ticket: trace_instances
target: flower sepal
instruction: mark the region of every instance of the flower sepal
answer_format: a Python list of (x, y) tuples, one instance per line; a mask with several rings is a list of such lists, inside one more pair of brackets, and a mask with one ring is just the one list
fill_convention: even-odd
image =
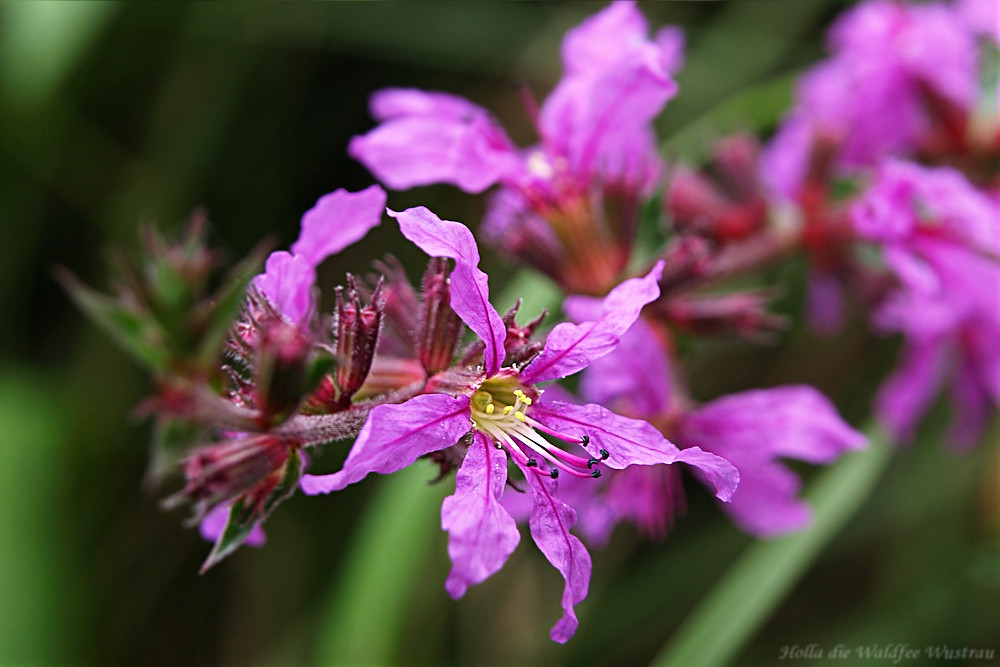
[(304, 466), (303, 458), (297, 447), (291, 447), (282, 468), (276, 470), (250, 490), (232, 502), (226, 524), (199, 572), (203, 574), (209, 569), (223, 560), (245, 543), (254, 531), (270, 514), (276, 506), (293, 494), (299, 483)]

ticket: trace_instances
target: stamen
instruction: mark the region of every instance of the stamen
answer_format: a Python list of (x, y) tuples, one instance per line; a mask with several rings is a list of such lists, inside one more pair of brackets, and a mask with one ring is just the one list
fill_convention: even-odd
[(582, 435), (580, 439), (582, 444), (585, 448), (588, 444), (589, 446), (590, 439), (591, 438), (587, 435)]
[(582, 436), (579, 438), (573, 436), (553, 429), (530, 417), (527, 417), (526, 422), (532, 427), (565, 442), (576, 444), (580, 444), (586, 446), (589, 442), (589, 436)]
[(591, 474), (591, 477), (596, 479), (601, 477), (601, 470), (597, 469), (598, 470), (594, 470)]
[(505, 416), (510, 414), (514, 411), (514, 407), (509, 405), (504, 407), (502, 411)]
[(588, 477), (587, 473), (574, 469), (572, 463), (560, 460), (557, 456), (564, 455), (575, 458), (547, 442), (529, 428), (518, 424), (509, 428), (505, 435), (514, 434), (522, 444), (526, 445), (539, 454), (553, 466), (575, 476), (582, 478)]
[(487, 414), (493, 414), (495, 410), (495, 405), (492, 403), (488, 403), (485, 408), (486, 415)]
[(559, 469), (557, 468), (553, 468), (550, 473), (550, 477), (553, 479), (557, 479), (559, 474)]
[(514, 411), (514, 416), (522, 422), (526, 421), (525, 420), (525, 415), (520, 411)]
[(537, 460), (533, 458), (529, 458), (526, 463), (526, 467), (536, 467), (539, 465), (538, 464)]
[(598, 450), (601, 455), (603, 461), (604, 460), (608, 459), (610, 455), (608, 451), (606, 449), (602, 448)]

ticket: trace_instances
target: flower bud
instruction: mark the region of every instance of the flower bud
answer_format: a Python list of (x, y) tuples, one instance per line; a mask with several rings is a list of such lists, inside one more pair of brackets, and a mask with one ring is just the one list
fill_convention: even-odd
[(422, 283), (423, 295), (423, 308), (418, 349), (419, 358), (428, 375), (449, 368), (461, 335), (461, 321), (450, 306), (450, 291), (449, 270), (447, 260), (443, 258), (431, 258)]
[(224, 502), (231, 501), (247, 493), (258, 497), (260, 491), (265, 497), (273, 487), (272, 479), (280, 481), (293, 443), (268, 435), (263, 434), (215, 443), (195, 450), (183, 462), (182, 467), (186, 481), (183, 489), (164, 501), (164, 505), (168, 510), (186, 501), (195, 502), (195, 522), (212, 508)]
[(303, 397), (306, 364), (313, 346), (310, 337), (300, 328), (280, 318), (272, 318), (261, 324), (254, 359), (258, 408), (265, 423), (273, 424), (284, 419), (295, 409)]
[(338, 391), (338, 405), (342, 408), (349, 406), (352, 397), (364, 383), (369, 373), (375, 353), (384, 310), (382, 298), (382, 281), (377, 284), (368, 305), (362, 306), (354, 277), (349, 274), (347, 278), (348, 286), (346, 300), (342, 288), (337, 288), (336, 320), (334, 325), (336, 340), (336, 352), (339, 364), (335, 380)]

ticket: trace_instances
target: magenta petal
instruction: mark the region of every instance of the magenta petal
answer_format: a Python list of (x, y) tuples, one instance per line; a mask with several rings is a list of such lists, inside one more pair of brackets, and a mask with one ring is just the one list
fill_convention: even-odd
[(492, 376), (498, 371), (505, 356), (506, 329), (501, 318), (489, 301), (488, 276), (478, 268), (479, 254), (475, 240), (470, 230), (464, 225), (458, 222), (442, 220), (425, 207), (415, 207), (399, 213), (390, 210), (389, 215), (398, 220), (402, 234), (429, 255), (435, 257), (446, 257), (455, 260), (456, 265), (451, 277), (451, 305), (455, 312), (485, 343), (485, 366), (487, 376)]
[(533, 502), (529, 523), (530, 531), (536, 544), (549, 561), (562, 575), (566, 581), (562, 598), (563, 615), (550, 632), (551, 639), (559, 643), (564, 643), (572, 637), (579, 625), (573, 607), (587, 596), (592, 566), (591, 558), (581, 541), (569, 532), (576, 521), (576, 514), (573, 509), (554, 496), (556, 482), (548, 477), (539, 475), (533, 468), (520, 467), (531, 490)]
[(423, 455), (444, 449), (454, 444), (471, 429), (470, 414), (470, 401), (468, 397), (454, 397), (442, 394), (424, 394), (411, 399), (402, 404), (386, 404), (377, 406), (371, 412), (340, 472), (327, 475), (304, 475), (299, 483), (304, 493), (314, 495), (339, 490), (362, 479), (372, 472), (388, 474), (406, 467)]
[(663, 269), (663, 262), (659, 261), (645, 277), (626, 280), (611, 291), (603, 300), (600, 319), (580, 324), (562, 323), (553, 328), (546, 340), (543, 350), (521, 373), (521, 378), (526, 384), (564, 377), (583, 369), (594, 360), (612, 351), (619, 343), (621, 338), (638, 317), (643, 307), (659, 296), (658, 282)]
[(315, 268), (305, 258), (283, 251), (277, 251), (270, 254), (266, 262), (265, 273), (256, 276), (253, 281), (254, 287), (261, 292), (276, 309), (296, 324), (301, 324), (309, 315), (313, 306), (313, 286), (316, 279)]
[[(684, 417), (678, 427), (677, 439), (685, 445), (694, 445), (731, 461), (739, 471), (741, 482), (729, 505), (723, 508), (745, 531), (765, 537), (800, 529), (807, 525), (811, 516), (808, 506), (797, 497), (800, 486), (798, 478), (778, 460), (785, 457), (816, 463), (829, 463), (844, 453), (864, 446), (866, 438), (842, 421), (829, 400), (813, 388), (804, 386), (789, 386), (771, 389), (750, 391), (723, 397)], [(682, 449), (684, 455), (697, 447)]]
[(671, 392), (669, 358), (651, 326), (640, 318), (635, 321), (632, 326), (621, 338), (619, 346), (608, 354), (594, 361), (584, 370), (580, 383), (580, 394), (585, 399), (640, 418), (663, 413), (669, 408)]
[(480, 583), (500, 569), (519, 542), (520, 535), (514, 520), (500, 502), (507, 478), (507, 457), (504, 450), (493, 447), (485, 435), (478, 432), (457, 474), (455, 493), (444, 500), (442, 507), (442, 529), (449, 532), (448, 552), (453, 565), (445, 584), (446, 591), (455, 599), (463, 596), (468, 586)]
[(299, 239), (291, 247), (292, 253), (302, 256), (315, 267), (328, 257), (339, 252), (364, 237), (368, 231), (379, 224), (386, 205), (386, 193), (378, 185), (374, 185), (354, 194), (341, 188), (320, 198), (317, 202), (302, 218)]
[(488, 113), (485, 109), (459, 96), (410, 88), (387, 88), (375, 92), (370, 98), (370, 109), (373, 117), (380, 122), (408, 116), (419, 117), (433, 117), (457, 120), (473, 115), (484, 115)]
[(702, 450), (698, 446), (683, 448), (676, 457), (675, 462), (683, 462), (695, 468), (699, 477), (714, 490), (717, 498), (724, 502), (729, 503), (742, 484), (742, 477), (737, 467), (727, 458)]
[(881, 387), (876, 398), (875, 412), (896, 443), (905, 443), (911, 439), (917, 425), (941, 387), (946, 361), (946, 346), (936, 339), (930, 341), (907, 345), (902, 351), (897, 367)]
[[(829, 399), (811, 386), (792, 385), (774, 388), (741, 392), (714, 400), (686, 417), (682, 425), (683, 443), (699, 446), (728, 458), (730, 452), (737, 449), (767, 450), (771, 456), (789, 457), (817, 464), (829, 463), (845, 452), (864, 448), (867, 439), (844, 422)], [(725, 442), (725, 449), (715, 444)]]
[(376, 94), (372, 100), (372, 112), (384, 122), (366, 135), (354, 137), (349, 144), (349, 154), (367, 166), (378, 179), (394, 189), (406, 189), (416, 186), (443, 182), (453, 184), (468, 192), (480, 192), (520, 166), (520, 160), (508, 137), (486, 110), (458, 97), (409, 89), (390, 89)]

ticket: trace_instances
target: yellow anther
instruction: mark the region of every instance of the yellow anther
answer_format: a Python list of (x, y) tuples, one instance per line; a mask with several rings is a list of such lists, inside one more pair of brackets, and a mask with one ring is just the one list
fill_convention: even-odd
[(488, 403), (485, 408), (485, 412), (488, 414), (493, 414), (495, 410), (495, 405), (492, 403)]
[(503, 411), (502, 411), (504, 415), (510, 415), (513, 410), (513, 406), (504, 406)]
[(520, 411), (515, 411), (514, 416), (522, 422), (526, 421), (525, 420), (524, 414)]
[(528, 406), (532, 405), (532, 399), (526, 396), (522, 396), (521, 399), (524, 404)]
[(523, 391), (519, 389), (515, 389), (513, 392), (514, 395), (519, 398), (523, 398), (525, 396), (524, 395)]

